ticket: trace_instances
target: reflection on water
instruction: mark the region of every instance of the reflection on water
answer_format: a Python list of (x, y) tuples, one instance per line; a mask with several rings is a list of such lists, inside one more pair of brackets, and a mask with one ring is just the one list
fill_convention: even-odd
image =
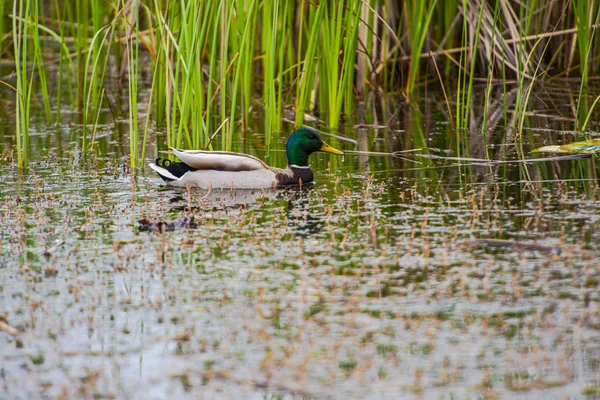
[[(312, 159), (316, 182), (310, 187), (279, 191), (214, 190), (210, 192), (167, 189), (149, 170), (133, 178), (119, 149), (125, 145), (115, 132), (97, 136), (98, 149), (84, 157), (75, 142), (65, 138), (79, 128), (62, 126), (65, 136), (44, 133), (31, 137), (35, 148), (30, 169), (23, 174), (3, 160), (0, 170), (0, 321), (22, 332), (14, 337), (7, 328), (0, 331), (3, 389), (8, 398), (105, 397), (125, 398), (210, 397), (261, 398), (265, 395), (292, 394), (311, 397), (517, 397), (525, 393), (541, 398), (595, 396), (600, 392), (600, 269), (600, 210), (595, 159), (506, 164), (476, 165), (448, 157), (484, 158), (493, 160), (520, 159), (515, 143), (519, 133), (509, 126), (512, 115), (493, 108), (512, 99), (510, 91), (504, 99), (496, 97), (484, 123), (473, 124), (463, 136), (453, 136), (442, 103), (432, 97), (416, 110), (381, 98), (363, 107), (342, 133), (353, 141), (341, 143), (346, 150), (389, 152), (426, 147), (422, 154), (440, 155), (442, 160), (407, 156), (401, 159), (363, 154), (336, 158), (321, 154)], [(525, 158), (530, 147), (572, 139), (572, 121), (564, 121), (566, 103), (541, 94), (521, 134)], [(284, 165), (283, 138), (266, 154), (259, 133), (236, 145), (276, 166)], [(196, 225), (162, 233), (140, 232), (138, 220), (175, 221), (192, 217)], [(356, 124), (387, 125), (389, 129), (351, 129)], [(4, 152), (12, 140), (4, 135)]]

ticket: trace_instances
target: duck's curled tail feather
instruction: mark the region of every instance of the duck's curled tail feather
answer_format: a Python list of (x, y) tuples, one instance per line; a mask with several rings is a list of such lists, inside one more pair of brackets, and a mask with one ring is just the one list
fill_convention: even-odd
[(165, 182), (169, 182), (174, 181), (180, 179), (186, 172), (193, 171), (197, 170), (182, 162), (172, 162), (171, 160), (165, 159), (157, 158), (154, 163), (149, 164), (152, 169), (159, 174), (159, 175)]

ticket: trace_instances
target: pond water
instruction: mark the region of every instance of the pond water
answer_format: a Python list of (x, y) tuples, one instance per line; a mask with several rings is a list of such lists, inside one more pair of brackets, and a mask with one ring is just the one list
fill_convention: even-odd
[[(128, 146), (116, 125), (107, 116), (92, 153), (82, 153), (76, 139), (82, 128), (65, 113), (65, 123), (57, 126), (33, 123), (31, 166), (23, 173), (11, 163), (11, 115), (4, 117), (0, 183), (0, 321), (19, 332), (0, 331), (0, 398), (304, 398), (592, 398), (600, 396), (600, 211), (596, 159), (479, 165), (451, 159), (432, 159), (428, 156), (457, 157), (457, 148), (468, 149), (469, 157), (505, 160), (532, 158), (531, 147), (571, 140), (573, 121), (564, 117), (572, 103), (557, 100), (556, 88), (539, 94), (525, 125), (522, 149), (514, 145), (509, 116), (485, 136), (474, 126), (461, 143), (450, 135), (441, 100), (431, 97), (416, 110), (387, 99), (373, 100), (348, 119), (340, 135), (350, 140), (325, 139), (337, 148), (383, 152), (429, 147), (424, 156), (312, 155), (316, 184), (298, 190), (205, 192), (168, 189), (148, 167), (135, 176), (128, 170), (123, 152)], [(283, 167), (285, 134), (275, 140), (266, 154), (257, 116), (254, 132), (234, 144), (236, 150), (250, 153)], [(142, 217), (151, 222), (194, 220), (163, 233), (143, 230)], [(148, 154), (155, 154), (156, 143), (149, 143)], [(387, 125), (376, 129), (356, 124)], [(162, 138), (159, 127), (152, 134)]]

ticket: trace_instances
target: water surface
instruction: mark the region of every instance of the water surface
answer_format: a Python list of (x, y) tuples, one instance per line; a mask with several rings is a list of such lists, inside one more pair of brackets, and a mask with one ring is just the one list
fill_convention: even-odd
[[(81, 128), (77, 123), (51, 126), (36, 122), (31, 166), (24, 174), (10, 163), (10, 117), (6, 117), (0, 169), (0, 319), (21, 332), (17, 337), (0, 331), (2, 398), (273, 398), (282, 397), (349, 398), (579, 398), (600, 396), (600, 251), (598, 241), (600, 219), (595, 158), (567, 161), (482, 165), (412, 156), (401, 158), (349, 154), (341, 158), (320, 153), (311, 159), (317, 183), (301, 190), (204, 192), (168, 189), (148, 168), (133, 176), (123, 155), (128, 146), (116, 125), (107, 119), (94, 151), (86, 156), (76, 141)], [(532, 146), (571, 140), (573, 122), (548, 116), (569, 105), (548, 106), (549, 95), (527, 121), (523, 148), (516, 146), (504, 120), (483, 138), (476, 126), (461, 144), (448, 136), (449, 124), (434, 97), (416, 111), (392, 101), (371, 102), (347, 121), (341, 135), (351, 140), (326, 139), (343, 149), (388, 152), (427, 147), (421, 154), (449, 157), (465, 155), (506, 161), (529, 157)], [(268, 153), (257, 122), (254, 131), (235, 143), (236, 150), (253, 154), (282, 167), (285, 135), (275, 138)], [(197, 227), (161, 233), (140, 231), (139, 220), (174, 221), (193, 216)], [(355, 128), (358, 123), (378, 124), (385, 120), (389, 129)], [(154, 141), (147, 154), (157, 155)]]

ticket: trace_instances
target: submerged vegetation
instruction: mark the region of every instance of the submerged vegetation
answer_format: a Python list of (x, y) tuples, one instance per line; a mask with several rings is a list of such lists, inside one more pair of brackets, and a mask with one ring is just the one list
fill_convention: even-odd
[[(0, 165), (0, 343), (3, 397), (8, 398), (249, 398), (507, 398), (596, 398), (600, 387), (600, 229), (598, 189), (592, 186), (588, 195), (574, 189), (569, 180), (553, 181), (546, 186), (499, 180), (466, 186), (430, 180), (422, 185), (386, 167), (387, 158), (375, 158), (370, 164), (376, 176), (369, 180), (351, 170), (352, 160), (338, 173), (328, 173), (318, 157), (316, 171), (317, 187), (298, 191), (163, 191), (153, 179), (133, 179), (121, 166), (98, 152), (77, 164), (55, 154), (31, 167), (36, 173), (20, 176), (15, 168)], [(587, 158), (580, 165), (588, 168), (594, 161)], [(490, 236), (514, 240), (491, 240)]]
[[(389, 0), (297, 1), (263, 0), (178, 1), (167, 0), (101, 1), (16, 0), (0, 6), (0, 55), (10, 71), (4, 75), (2, 95), (15, 111), (14, 147), (19, 165), (27, 165), (32, 108), (43, 108), (46, 120), (59, 121), (63, 107), (80, 111), (83, 128), (80, 139), (83, 150), (93, 148), (100, 111), (109, 108), (115, 120), (128, 119), (130, 166), (142, 164), (152, 122), (164, 127), (166, 145), (181, 148), (230, 148), (234, 135), (245, 135), (251, 110), (264, 107), (265, 146), (270, 147), (273, 132), (280, 132), (285, 118), (301, 127), (307, 115), (320, 117), (333, 130), (340, 129), (344, 116), (355, 112), (358, 101), (369, 101), (372, 93), (401, 95), (413, 106), (424, 86), (430, 85), (448, 94), (441, 109), (451, 123), (459, 154), (468, 153), (464, 132), (482, 117), (471, 113), (475, 84), (485, 83), (484, 120), (493, 121), (490, 100), (491, 91), (503, 91), (508, 98), (510, 87), (517, 86), (513, 101), (504, 101), (504, 114), (515, 112), (507, 124), (520, 133), (534, 86), (575, 77), (581, 84), (573, 129), (585, 129), (595, 103), (586, 90), (589, 81), (600, 74), (596, 29), (600, 26), (599, 0), (541, 2), (487, 1), (395, 1)], [(111, 104), (118, 95), (128, 100), (120, 105)], [(488, 124), (479, 122), (480, 134), (486, 135)], [(140, 94), (150, 86), (150, 96)]]

